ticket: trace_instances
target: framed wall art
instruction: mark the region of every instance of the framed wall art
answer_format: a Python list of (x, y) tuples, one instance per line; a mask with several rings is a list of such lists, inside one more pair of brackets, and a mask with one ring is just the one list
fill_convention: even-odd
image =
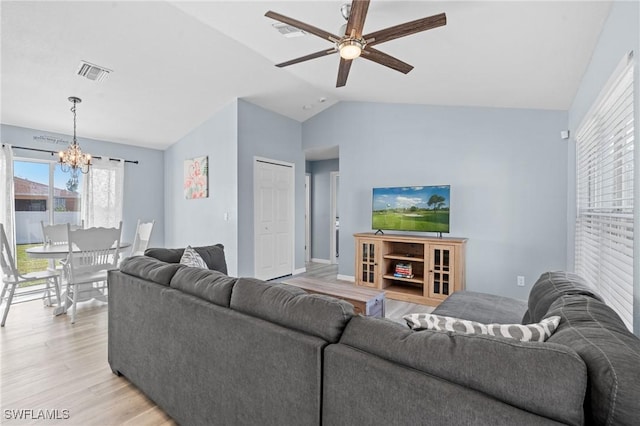
[(209, 194), (208, 193), (208, 156), (203, 156), (185, 160), (184, 165), (184, 185), (183, 185), (185, 197), (187, 199), (207, 198)]

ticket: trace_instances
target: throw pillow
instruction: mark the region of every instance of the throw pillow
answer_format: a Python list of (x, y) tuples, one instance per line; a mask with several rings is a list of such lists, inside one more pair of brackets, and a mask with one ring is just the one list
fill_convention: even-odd
[(185, 264), (183, 265), (194, 267), (208, 269), (207, 265), (201, 256), (189, 245), (185, 250), (180, 260), (180, 264)]
[(555, 330), (558, 326), (560, 321), (560, 316), (553, 316), (543, 319), (540, 323), (523, 325), (519, 324), (486, 324), (452, 317), (429, 314), (410, 314), (403, 317), (412, 330), (433, 330), (448, 331), (469, 334), (482, 334), (500, 337), (510, 338), (524, 342), (529, 341), (533, 341), (544, 342)]

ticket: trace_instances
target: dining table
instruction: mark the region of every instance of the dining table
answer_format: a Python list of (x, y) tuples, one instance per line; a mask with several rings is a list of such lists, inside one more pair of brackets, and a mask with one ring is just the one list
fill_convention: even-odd
[[(36, 246), (26, 249), (26, 252), (29, 257), (41, 259), (63, 259), (67, 257), (69, 253), (69, 248), (67, 244), (48, 245), (44, 245)], [(130, 247), (132, 243), (126, 242), (121, 242), (119, 246), (119, 250), (125, 249)], [(75, 246), (73, 251), (79, 251)]]
[[(43, 244), (45, 245), (36, 246), (26, 249), (27, 255), (32, 258), (39, 259), (59, 260), (68, 258), (69, 253), (69, 248), (68, 244)], [(67, 295), (66, 289), (61, 295), (61, 299), (65, 301), (62, 305), (55, 308), (53, 314), (56, 316), (65, 313), (70, 306)], [(105, 300), (102, 292), (95, 288), (95, 291), (91, 292), (82, 291), (86, 294), (84, 300), (88, 300), (94, 298)], [(120, 250), (125, 249), (130, 247), (132, 243), (126, 242), (120, 242), (118, 249)], [(79, 252), (80, 250), (74, 246), (72, 249), (73, 252)], [(115, 245), (113, 249), (115, 251)]]

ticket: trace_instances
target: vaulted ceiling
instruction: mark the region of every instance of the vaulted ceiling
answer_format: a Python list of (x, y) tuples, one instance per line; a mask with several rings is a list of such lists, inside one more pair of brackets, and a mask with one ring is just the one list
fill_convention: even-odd
[[(1, 1), (1, 123), (66, 134), (73, 132), (69, 96), (78, 96), (84, 100), (78, 107), (78, 132), (80, 136), (160, 149), (165, 149), (237, 97), (302, 122), (339, 101), (354, 101), (568, 110), (610, 9), (611, 1), (371, 1), (365, 25), (365, 33), (442, 12), (447, 14), (448, 25), (376, 46), (415, 67), (407, 76), (367, 60), (355, 60), (346, 87), (335, 88), (339, 56), (333, 55), (278, 69), (274, 64), (331, 47), (328, 42), (309, 34), (285, 39), (263, 14), (269, 9), (334, 33), (345, 22), (340, 13), (341, 1), (79, 1)], [(90, 81), (75, 74), (82, 59), (113, 70), (104, 82)]]

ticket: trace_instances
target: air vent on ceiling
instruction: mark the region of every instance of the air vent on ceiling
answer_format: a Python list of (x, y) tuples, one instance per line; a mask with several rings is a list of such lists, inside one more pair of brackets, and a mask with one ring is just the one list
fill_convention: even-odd
[(285, 37), (290, 38), (303, 36), (307, 33), (293, 26), (283, 23), (278, 22), (271, 25), (277, 30)]
[(81, 61), (77, 71), (77, 75), (84, 77), (90, 80), (99, 82), (105, 80), (110, 72), (112, 72), (112, 70), (84, 61)]

